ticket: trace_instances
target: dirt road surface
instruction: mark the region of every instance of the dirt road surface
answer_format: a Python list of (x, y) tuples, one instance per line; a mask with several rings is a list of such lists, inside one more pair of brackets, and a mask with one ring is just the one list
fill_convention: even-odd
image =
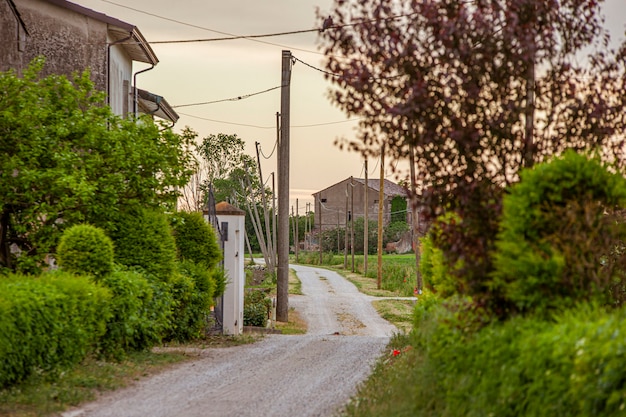
[(198, 359), (141, 381), (128, 388), (114, 392), (82, 407), (64, 413), (62, 417), (138, 417), (277, 416), (334, 416), (356, 391), (357, 385), (368, 376), (373, 365), (383, 352), (396, 328), (377, 314), (371, 303), (373, 297), (362, 294), (349, 282), (335, 272), (303, 266), (292, 266), (302, 283), (302, 295), (290, 295), (289, 306), (295, 307), (308, 322), (307, 335), (269, 335), (253, 344), (221, 349), (206, 349)]

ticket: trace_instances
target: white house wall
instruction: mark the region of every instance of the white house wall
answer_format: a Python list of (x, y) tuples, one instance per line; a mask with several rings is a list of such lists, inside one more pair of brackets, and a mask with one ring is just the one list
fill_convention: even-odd
[[(109, 92), (109, 104), (114, 114), (123, 115), (133, 111), (131, 94), (132, 78), (132, 61), (120, 46), (111, 46), (110, 51)], [(112, 40), (108, 39), (109, 43)]]

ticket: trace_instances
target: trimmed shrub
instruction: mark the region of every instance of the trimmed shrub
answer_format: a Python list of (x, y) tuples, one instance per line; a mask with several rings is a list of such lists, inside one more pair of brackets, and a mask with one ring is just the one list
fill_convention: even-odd
[(172, 312), (172, 297), (166, 284), (157, 279), (151, 278), (140, 272), (119, 268), (102, 279), (102, 284), (108, 288), (113, 295), (110, 305), (111, 316), (106, 325), (106, 331), (99, 343), (99, 351), (104, 356), (121, 360), (128, 352), (148, 349), (161, 341), (171, 326)]
[(93, 349), (98, 339), (105, 331), (105, 323), (109, 316), (108, 303), (110, 296), (108, 291), (84, 278), (57, 271), (38, 278), (16, 275), (10, 275), (0, 280), (0, 359), (0, 386), (6, 386), (21, 381), (37, 369), (54, 374), (79, 362)]
[(201, 213), (177, 212), (170, 217), (170, 222), (172, 226), (179, 259), (192, 261), (196, 263), (206, 265), (207, 268), (212, 268), (216, 266), (221, 259), (222, 255), (220, 247), (217, 240), (216, 234), (212, 227), (205, 221)]
[(176, 269), (176, 246), (170, 225), (166, 215), (158, 211), (144, 210), (133, 210), (120, 215), (114, 229), (109, 233), (114, 243), (115, 249), (115, 261), (129, 267), (138, 267), (163, 281), (168, 282)]
[(113, 245), (111, 240), (102, 229), (86, 224), (72, 226), (64, 231), (57, 248), (56, 259), (60, 267), (65, 270), (77, 274), (90, 274), (97, 278), (112, 272), (114, 262)]
[(615, 288), (623, 288), (626, 271), (622, 267), (626, 261), (626, 251), (622, 250), (626, 235), (626, 225), (617, 210), (626, 205), (626, 180), (622, 175), (610, 173), (599, 161), (568, 151), (560, 158), (521, 173), (521, 182), (513, 186), (504, 199), (504, 207), (494, 260), (495, 269), (490, 284), (496, 296), (502, 298), (510, 310), (525, 312), (536, 310), (543, 314), (569, 307), (580, 301), (596, 299), (605, 304), (622, 304), (624, 291), (614, 291)]
[(202, 336), (207, 328), (210, 310), (216, 285), (211, 271), (206, 269), (205, 265), (187, 261), (180, 263), (180, 273), (171, 281), (171, 292), (174, 300), (173, 319), (172, 327), (167, 338), (179, 341), (190, 340)]

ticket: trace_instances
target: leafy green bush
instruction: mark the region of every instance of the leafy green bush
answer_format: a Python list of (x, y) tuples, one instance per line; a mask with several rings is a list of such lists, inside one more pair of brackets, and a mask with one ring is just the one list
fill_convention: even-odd
[(433, 230), (428, 235), (420, 239), (420, 249), (421, 251), (419, 269), (424, 283), (429, 289), (443, 298), (447, 298), (458, 293), (457, 282), (454, 277), (448, 271), (444, 258), (443, 251), (435, 246), (432, 237)]
[(107, 290), (91, 282), (87, 279), (61, 272), (46, 274), (39, 278), (11, 275), (0, 279), (0, 359), (0, 386), (5, 386), (22, 380), (37, 370), (55, 373), (79, 362), (92, 350), (99, 337), (105, 332), (105, 323), (109, 316), (108, 303), (110, 295)]
[(171, 281), (171, 290), (174, 301), (173, 318), (172, 328), (166, 338), (181, 341), (191, 340), (202, 336), (208, 324), (208, 317), (213, 300), (216, 284), (212, 271), (207, 269), (204, 264), (199, 264), (189, 261), (185, 261), (180, 264), (180, 273)]
[(214, 268), (210, 271), (212, 279), (215, 284), (214, 292), (212, 297), (219, 297), (224, 294), (228, 280), (227, 274), (223, 268)]
[(356, 416), (401, 415), (421, 417), (451, 416), (550, 417), (623, 416), (626, 409), (626, 381), (622, 366), (626, 358), (626, 340), (622, 336), (626, 330), (626, 308), (608, 310), (587, 304), (581, 304), (556, 316), (554, 320), (544, 320), (534, 316), (518, 316), (506, 322), (494, 322), (477, 331), (465, 330), (466, 318), (435, 299), (419, 299), (416, 311), (416, 325), (408, 347), (398, 349), (402, 353), (396, 358), (384, 358), (375, 371), (376, 382), (362, 389), (357, 400), (352, 402), (347, 415)]
[(616, 210), (626, 205), (626, 180), (622, 175), (612, 173), (598, 161), (570, 151), (559, 158), (521, 173), (521, 182), (513, 186), (505, 197), (501, 228), (497, 241), (491, 285), (496, 296), (502, 298), (509, 309), (523, 312), (537, 310), (545, 314), (553, 310), (569, 307), (579, 301), (595, 299), (607, 304), (622, 304), (623, 293), (611, 291), (617, 284), (623, 288), (626, 271), (622, 267), (626, 259), (626, 253), (621, 249), (626, 238), (626, 224)]
[(176, 247), (171, 228), (166, 215), (160, 212), (140, 209), (142, 210), (133, 210), (120, 214), (115, 226), (109, 233), (114, 243), (115, 249), (115, 261), (129, 267), (138, 267), (166, 282), (171, 278), (176, 269)]
[(170, 222), (172, 226), (179, 259), (192, 261), (196, 263), (203, 264), (208, 268), (214, 268), (220, 260), (222, 255), (220, 247), (217, 240), (216, 234), (212, 227), (205, 221), (201, 213), (177, 212), (170, 217)]
[(103, 230), (94, 226), (86, 224), (72, 226), (66, 230), (61, 237), (60, 242), (57, 248), (56, 258), (59, 266), (63, 269), (76, 274), (90, 274), (97, 278), (112, 272), (114, 262), (113, 243)]
[(113, 296), (110, 305), (111, 316), (106, 325), (106, 332), (100, 340), (99, 345), (100, 353), (107, 357), (122, 359), (128, 351), (147, 349), (159, 343), (171, 326), (172, 304), (172, 297), (166, 284), (140, 272), (119, 268), (110, 274), (103, 277), (101, 283), (109, 289)]
[(271, 306), (271, 300), (267, 297), (263, 291), (247, 291), (244, 297), (244, 326), (250, 326), (265, 327), (268, 319)]

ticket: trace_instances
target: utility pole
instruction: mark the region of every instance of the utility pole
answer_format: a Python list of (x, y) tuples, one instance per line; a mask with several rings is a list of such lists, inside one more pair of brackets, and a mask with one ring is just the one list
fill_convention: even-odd
[(350, 214), (349, 216), (348, 201), (348, 197), (349, 183), (346, 183), (345, 209), (345, 217), (344, 240), (344, 266), (343, 264), (344, 271), (347, 270), (347, 260), (348, 240), (348, 225)]
[(319, 200), (318, 227), (318, 231), (319, 229), (318, 235), (319, 257), (319, 265), (322, 265), (323, 256), (322, 245), (322, 211), (321, 194), (319, 194)]
[(383, 218), (384, 196), (384, 143), (381, 149), (380, 172), (379, 193), (378, 216), (378, 229), (377, 256), (378, 260), (377, 277), (377, 287), (380, 291), (382, 284), (382, 253), (383, 231)]
[(419, 221), (418, 204), (415, 165), (415, 148), (411, 145), (409, 150), (410, 176), (412, 219), (411, 218), (412, 226), (412, 245), (415, 253), (416, 271), (416, 293), (420, 295), (422, 294), (422, 279), (420, 271), (421, 252), (419, 240)]
[(277, 243), (278, 253), (277, 290), (277, 302), (276, 317), (278, 321), (288, 322), (288, 291), (289, 257), (289, 179), (290, 145), (290, 85), (292, 61), (291, 51), (283, 50), (282, 55), (281, 84), (281, 118), (280, 139), (278, 149), (278, 193), (279, 197), (278, 206), (278, 230)]
[(368, 208), (368, 196), (369, 192), (368, 175), (368, 160), (365, 156), (364, 169), (365, 173), (364, 196), (364, 252), (364, 258), (363, 275), (367, 277), (368, 255), (368, 232), (368, 225), (369, 221)]
[(297, 264), (299, 261), (299, 202), (297, 198), (296, 200), (296, 210), (295, 231), (295, 238), (294, 242), (295, 246), (295, 260)]
[(350, 222), (351, 244), (350, 242), (351, 250), (351, 272), (355, 273), (355, 263), (354, 240), (354, 198), (353, 200), (354, 194), (354, 187), (353, 178), (351, 175), (350, 180), (350, 190), (351, 218)]

